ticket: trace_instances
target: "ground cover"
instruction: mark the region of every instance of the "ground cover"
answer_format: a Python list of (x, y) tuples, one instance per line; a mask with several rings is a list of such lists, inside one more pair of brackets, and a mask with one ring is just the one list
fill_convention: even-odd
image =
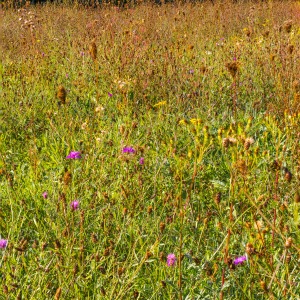
[(226, 2), (153, 6), (148, 4), (122, 9), (107, 5), (95, 9), (66, 5), (27, 6), (17, 10), (2, 8), (0, 15), (0, 267), (3, 299), (263, 299), (298, 299), (300, 294), (299, 277), (299, 242), (300, 116), (299, 39), (300, 2), (278, 1), (236, 3)]

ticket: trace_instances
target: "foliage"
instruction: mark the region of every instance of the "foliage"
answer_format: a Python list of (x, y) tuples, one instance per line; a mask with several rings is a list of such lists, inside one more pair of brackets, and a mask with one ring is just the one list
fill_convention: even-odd
[(273, 2), (235, 4), (227, 2), (153, 6), (147, 4), (123, 10), (108, 5), (98, 9), (54, 5), (28, 6), (18, 10), (1, 10), (0, 33), (0, 150), (0, 274), (3, 289), (1, 293), (10, 299), (100, 299), (296, 299), (299, 295), (299, 191), (300, 167), (299, 134), (300, 119), (299, 104), (300, 95), (299, 66), (300, 5), (296, 2)]

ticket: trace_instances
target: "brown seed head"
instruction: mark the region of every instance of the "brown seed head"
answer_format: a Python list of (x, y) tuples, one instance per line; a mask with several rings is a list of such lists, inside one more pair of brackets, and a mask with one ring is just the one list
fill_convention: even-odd
[(285, 178), (287, 182), (290, 182), (292, 179), (292, 174), (286, 167), (285, 170)]
[(147, 251), (145, 255), (145, 258), (146, 260), (152, 256), (153, 256), (152, 252), (148, 250)]
[(239, 64), (235, 61), (231, 62), (229, 62), (225, 64), (226, 67), (233, 78), (235, 78), (238, 70), (239, 68)]
[(289, 54), (292, 54), (294, 50), (294, 45), (290, 44), (289, 46), (288, 44), (288, 50)]
[(285, 245), (286, 246), (284, 247), (289, 248), (292, 246), (293, 241), (291, 237), (290, 237), (286, 240)]
[(265, 282), (266, 281), (260, 281), (260, 286), (262, 290), (267, 291), (267, 286)]
[(218, 192), (215, 196), (214, 200), (217, 206), (218, 204), (219, 206), (219, 204), (221, 200), (221, 194), (222, 196), (221, 192)]
[(93, 40), (89, 47), (89, 52), (91, 56), (94, 61), (97, 59), (97, 47), (94, 41)]
[(294, 199), (295, 203), (300, 203), (300, 196), (299, 192), (296, 192), (295, 197)]
[(97, 243), (98, 239), (96, 234), (94, 233), (92, 233), (91, 238), (93, 243)]
[(165, 223), (164, 222), (160, 222), (160, 223), (159, 227), (161, 232), (162, 234), (165, 229)]
[(60, 101), (59, 103), (61, 104), (65, 104), (66, 102), (66, 97), (67, 93), (65, 89), (61, 84), (58, 88), (57, 95), (57, 96)]
[(288, 20), (284, 22), (283, 25), (284, 30), (288, 33), (290, 33), (292, 29), (293, 22), (292, 20)]
[(66, 171), (64, 175), (63, 180), (64, 184), (67, 186), (69, 185), (72, 179), (72, 175), (70, 171)]
[(293, 81), (292, 85), (294, 90), (297, 92), (300, 92), (300, 80), (296, 80), (294, 81)]
[(125, 268), (121, 267), (119, 267), (117, 272), (118, 274), (118, 276), (120, 276), (125, 272)]
[(253, 254), (255, 251), (253, 244), (249, 243), (247, 243), (246, 246), (246, 253), (249, 255)]
[(153, 210), (153, 207), (151, 206), (149, 206), (147, 210), (148, 214), (151, 214)]

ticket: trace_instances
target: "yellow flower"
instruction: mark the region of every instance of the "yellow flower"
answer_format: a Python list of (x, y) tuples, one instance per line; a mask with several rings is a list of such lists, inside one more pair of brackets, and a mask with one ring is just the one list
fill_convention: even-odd
[(190, 120), (191, 123), (195, 125), (200, 125), (202, 122), (202, 120), (197, 118), (194, 118)]
[(163, 101), (159, 102), (152, 106), (155, 107), (159, 107), (163, 106), (167, 104), (167, 101)]

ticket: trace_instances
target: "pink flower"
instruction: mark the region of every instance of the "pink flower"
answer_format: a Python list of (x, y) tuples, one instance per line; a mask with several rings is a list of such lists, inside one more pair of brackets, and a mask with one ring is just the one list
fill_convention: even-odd
[(78, 151), (71, 151), (70, 154), (65, 158), (70, 159), (81, 159), (82, 157), (81, 158), (81, 153)]
[(144, 157), (141, 157), (139, 161), (139, 164), (142, 165), (144, 164)]
[(0, 248), (3, 249), (7, 247), (8, 241), (9, 240), (1, 239), (0, 240)]
[(236, 265), (241, 264), (245, 261), (247, 260), (247, 256), (242, 256), (237, 258), (232, 262)]
[(79, 209), (79, 201), (78, 200), (74, 200), (70, 205), (72, 210), (74, 211), (78, 209)]
[(134, 148), (130, 147), (124, 147), (122, 151), (124, 153), (129, 153), (130, 155), (130, 153), (134, 154), (135, 152)]
[(48, 198), (48, 194), (46, 190), (45, 192), (42, 193), (43, 198), (46, 199)]
[(177, 258), (176, 258), (175, 254), (171, 253), (167, 256), (167, 264), (170, 268), (170, 266), (175, 266)]

